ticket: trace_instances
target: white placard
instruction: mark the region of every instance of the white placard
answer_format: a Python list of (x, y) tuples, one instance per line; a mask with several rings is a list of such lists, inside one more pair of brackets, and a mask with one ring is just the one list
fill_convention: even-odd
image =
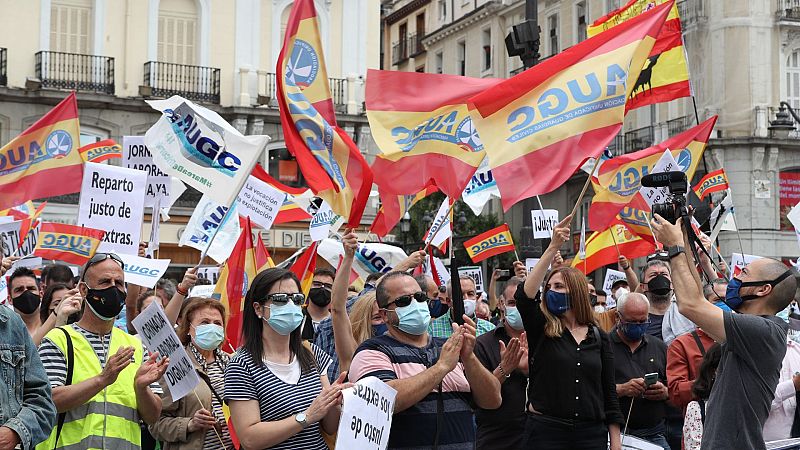
[(744, 254), (744, 255), (737, 253), (732, 253), (731, 268), (733, 269), (737, 268), (741, 269), (755, 260), (761, 259), (764, 257), (754, 255)]
[(145, 201), (144, 205), (147, 207), (153, 207), (157, 196), (162, 198), (161, 204), (166, 206), (175, 203), (171, 200), (172, 190), (172, 182), (169, 175), (160, 170), (155, 163), (149, 150), (144, 143), (144, 136), (123, 136), (123, 163), (124, 167), (143, 171), (147, 174), (147, 187), (145, 193)]
[(77, 225), (103, 230), (106, 232), (97, 252), (114, 252), (120, 254), (137, 254), (139, 245), (144, 211), (144, 199), (147, 182), (147, 174), (142, 171), (103, 164), (87, 162), (84, 170)]
[(22, 231), (22, 226), (26, 221), (14, 221), (0, 224), (0, 251), (3, 255), (7, 256), (11, 255), (23, 257), (32, 254), (38, 241), (39, 231), (41, 223), (38, 223), (36, 227), (29, 230), (22, 245), (19, 245), (20, 235)]
[(158, 352), (161, 358), (168, 357), (170, 361), (163, 378), (168, 386), (173, 401), (177, 401), (193, 391), (200, 381), (194, 366), (185, 349), (178, 338), (172, 323), (169, 321), (162, 308), (160, 302), (153, 302), (133, 320), (132, 324), (137, 331), (139, 336), (147, 349), (152, 352)]
[[(207, 195), (203, 195), (196, 207), (179, 241), (180, 246), (188, 245), (203, 252), (208, 247), (207, 255), (219, 263), (224, 262), (230, 254), (241, 232), (239, 225), (238, 215), (235, 210), (228, 213), (228, 207), (214, 201)], [(218, 227), (218, 232), (213, 236)]]
[(212, 285), (216, 284), (219, 278), (220, 270), (220, 266), (202, 266), (197, 269), (196, 275), (200, 278), (204, 278), (210, 281)]
[(619, 271), (612, 269), (607, 269), (603, 286), (603, 290), (609, 298), (611, 295), (611, 288), (614, 283), (619, 280), (628, 280), (624, 272)]
[(160, 278), (164, 275), (170, 263), (170, 259), (151, 259), (132, 255), (119, 254), (124, 263), (125, 282), (152, 289)]
[(340, 216), (332, 211), (330, 206), (327, 202), (323, 201), (321, 206), (313, 217), (309, 225), (309, 233), (311, 236), (312, 241), (320, 241), (329, 237), (331, 231), (338, 232), (337, 222), (341, 227), (341, 223), (344, 219)]
[(631, 435), (621, 435), (622, 440), (621, 445), (622, 450), (663, 450), (663, 447), (649, 442)]
[(201, 297), (208, 298), (212, 298), (215, 290), (215, 285), (207, 285), (195, 286), (189, 290), (189, 297)]
[(237, 197), (238, 214), (244, 217), (249, 217), (253, 223), (267, 230), (270, 229), (284, 202), (287, 196), (284, 192), (280, 191), (268, 184), (251, 175), (248, 179)]
[(526, 270), (527, 273), (530, 273), (538, 262), (540, 261), (540, 258), (526, 258), (525, 262)]
[(473, 279), (476, 285), (476, 292), (486, 292), (484, 288), (484, 281), (483, 274), (482, 270), (480, 266), (466, 266), (458, 268), (459, 276), (468, 276)]
[(395, 398), (397, 391), (375, 377), (366, 377), (356, 383), (353, 387), (343, 390), (343, 406), (337, 434), (336, 448), (345, 449), (368, 449), (383, 450), (387, 448), (393, 415)]
[[(408, 257), (401, 248), (392, 245), (379, 243), (365, 243), (359, 242), (354, 260), (353, 268), (364, 280), (369, 274), (378, 272), (385, 273), (389, 272), (398, 264)], [(331, 265), (336, 268), (339, 264), (340, 258), (344, 257), (344, 251), (341, 242), (331, 239), (324, 239), (319, 244), (317, 249), (318, 255), (324, 259)]]
[[(650, 173), (651, 174), (668, 172), (673, 171), (680, 171), (681, 167), (674, 158), (670, 150), (668, 148), (655, 165)], [(660, 203), (664, 203), (670, 191), (667, 187), (652, 188), (648, 187), (641, 187), (640, 192), (647, 203), (652, 207), (653, 204)]]
[(552, 237), (553, 230), (559, 222), (559, 214), (557, 210), (549, 209), (543, 210), (532, 210), (531, 212), (533, 232), (534, 234), (534, 239), (548, 239)]

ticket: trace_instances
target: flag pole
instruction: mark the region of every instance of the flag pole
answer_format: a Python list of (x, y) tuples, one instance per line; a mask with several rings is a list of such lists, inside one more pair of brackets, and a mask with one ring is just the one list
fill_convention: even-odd
[[(221, 444), (223, 449), (227, 448), (226, 447), (224, 442), (216, 427), (212, 427)], [(192, 389), (194, 394), (201, 406), (201, 408), (205, 408), (204, 407), (203, 403), (196, 391), (196, 389)], [(213, 407), (213, 403), (212, 401), (211, 409), (209, 410), (214, 417), (216, 422), (216, 417), (214, 414)]]
[(656, 238), (649, 220), (647, 222), (646, 220), (649, 229), (653, 237), (654, 241), (655, 250), (658, 251), (660, 242)]
[(737, 236), (740, 248), (741, 253), (744, 259), (744, 253), (742, 241), (741, 236), (739, 229), (737, 222), (736, 224), (735, 213), (733, 212), (730, 214), (733, 220), (734, 224), (736, 228)]
[(615, 246), (616, 251), (618, 255), (618, 259), (621, 255), (619, 248), (615, 237), (614, 230), (611, 230), (611, 233), (610, 233)]
[(595, 161), (591, 172), (587, 178), (582, 190), (578, 197), (575, 205), (570, 215), (574, 217), (581, 202), (584, 196), (587, 191), (593, 177), (599, 165), (601, 159), (599, 156)]

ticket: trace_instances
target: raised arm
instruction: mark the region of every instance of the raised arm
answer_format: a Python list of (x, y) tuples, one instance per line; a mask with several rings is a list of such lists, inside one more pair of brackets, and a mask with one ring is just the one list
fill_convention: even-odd
[(623, 255), (618, 256), (618, 265), (619, 269), (625, 273), (627, 284), (628, 282), (630, 292), (636, 292), (639, 285), (639, 281), (637, 276), (631, 265), (630, 261)]
[(82, 298), (77, 289), (71, 289), (65, 296), (59, 304), (54, 310), (54, 314), (50, 314), (47, 319), (34, 333), (32, 337), (33, 342), (36, 346), (40, 345), (43, 339), (49, 331), (56, 327), (67, 325), (70, 315), (80, 312), (82, 305)]
[(342, 241), (345, 254), (334, 280), (331, 296), (331, 315), (336, 353), (339, 359), (341, 372), (348, 371), (358, 344), (353, 336), (351, 322), (346, 309), (348, 285), (354, 257), (358, 244), (356, 234), (350, 230), (343, 236)]
[(569, 228), (572, 219), (572, 215), (568, 215), (555, 227), (550, 244), (543, 254), (538, 262), (527, 276), (524, 285), (524, 290), (527, 297), (534, 298), (539, 291), (550, 266), (560, 248), (569, 238)]
[(168, 303), (165, 309), (166, 314), (171, 323), (175, 324), (179, 315), (182, 304), (188, 293), (195, 285), (197, 282), (196, 267), (186, 269), (182, 282), (177, 285), (175, 293)]
[(498, 269), (495, 268), (492, 273), (488, 289), (487, 296), (488, 297), (490, 313), (494, 313), (497, 307), (498, 302), (497, 291), (496, 285), (498, 276), (499, 278)]

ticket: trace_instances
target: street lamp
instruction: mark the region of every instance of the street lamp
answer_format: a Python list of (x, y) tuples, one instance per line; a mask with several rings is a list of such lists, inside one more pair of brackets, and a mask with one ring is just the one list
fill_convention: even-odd
[(408, 234), (410, 230), (410, 216), (407, 211), (400, 222), (400, 227), (403, 234), (403, 243), (404, 251), (407, 244), (408, 238)]
[(782, 101), (780, 104), (779, 109), (775, 116), (775, 120), (771, 121), (768, 128), (773, 138), (782, 139), (787, 139), (790, 133), (796, 131), (794, 122), (787, 111), (787, 107), (792, 115), (797, 121), (797, 116), (789, 104)]

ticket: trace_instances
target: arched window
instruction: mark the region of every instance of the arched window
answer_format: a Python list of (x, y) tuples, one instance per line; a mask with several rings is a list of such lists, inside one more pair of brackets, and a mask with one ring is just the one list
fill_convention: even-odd
[(787, 57), (786, 72), (786, 96), (787, 100), (792, 106), (794, 109), (800, 107), (800, 50), (796, 50)]
[(92, 0), (54, 0), (51, 4), (50, 33), (50, 51), (80, 54), (91, 54), (91, 44), (93, 13)]
[(188, 65), (197, 65), (198, 57), (198, 14), (195, 0), (161, 0), (159, 5), (158, 24), (157, 61)]

